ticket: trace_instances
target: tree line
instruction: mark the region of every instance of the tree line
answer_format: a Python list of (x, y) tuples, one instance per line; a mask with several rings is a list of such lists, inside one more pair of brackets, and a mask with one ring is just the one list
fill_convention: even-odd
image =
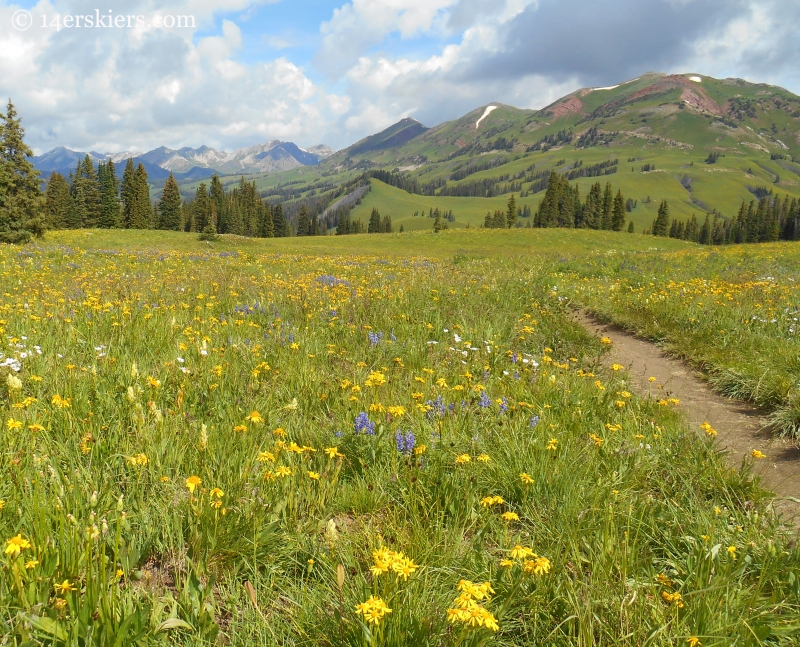
[(599, 181), (592, 185), (584, 201), (582, 202), (577, 184), (572, 187), (566, 177), (554, 171), (549, 176), (548, 186), (534, 219), (534, 227), (571, 227), (620, 231), (624, 228), (626, 220), (625, 200), (620, 190), (614, 194), (610, 183), (606, 183), (604, 190)]
[(672, 219), (669, 214), (669, 207), (666, 200), (661, 202), (657, 214), (650, 229), (643, 232), (658, 236), (663, 236), (696, 242), (707, 245), (719, 245), (800, 240), (800, 204), (796, 198), (791, 198), (787, 195), (782, 199), (778, 195), (761, 197), (758, 201), (743, 202), (735, 218), (725, 218), (715, 210), (707, 213), (702, 225), (694, 214), (686, 221)]

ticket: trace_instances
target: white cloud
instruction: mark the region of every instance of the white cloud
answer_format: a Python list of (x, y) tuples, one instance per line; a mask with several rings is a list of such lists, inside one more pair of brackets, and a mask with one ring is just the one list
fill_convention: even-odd
[[(431, 126), (494, 101), (537, 109), (582, 85), (612, 85), (651, 68), (724, 76), (741, 76), (791, 87), (800, 84), (800, 70), (794, 63), (800, 54), (795, 26), (800, 18), (799, 0), (600, 0), (584, 7), (581, 0), (345, 0), (319, 28), (316, 64), (335, 78), (319, 82), (292, 57), (309, 46), (307, 33), (293, 29), (260, 38), (264, 45), (285, 51), (254, 63), (240, 26), (270, 0), (105, 0), (116, 14), (194, 15), (196, 29), (159, 29), (150, 25), (120, 30), (50, 30), (35, 25), (23, 33), (9, 26), (17, 7), (0, 0), (0, 95), (14, 97), (33, 146), (42, 151), (62, 144), (81, 150), (144, 150), (158, 146), (206, 145), (229, 149), (283, 137), (306, 147), (323, 142), (340, 148), (410, 115)], [(58, 0), (60, 13), (94, 13), (94, 0)], [(54, 15), (56, 10), (50, 0), (41, 0), (30, 13)], [(659, 30), (651, 33), (648, 21), (660, 20)], [(222, 19), (235, 9), (245, 16)]]
[[(298, 66), (285, 58), (247, 65), (238, 60), (244, 43), (241, 29), (233, 20), (222, 20), (219, 34), (197, 38), (200, 29), (208, 31), (216, 11), (259, 4), (250, 0), (210, 1), (157, 3), (161, 15), (195, 14), (197, 29), (156, 29), (149, 25), (141, 29), (69, 30), (30, 29), (21, 33), (7, 27), (16, 7), (0, 6), (0, 95), (11, 96), (19, 108), (30, 144), (40, 152), (61, 144), (80, 150), (146, 150), (163, 144), (172, 147), (204, 144), (229, 149), (275, 138), (291, 137), (306, 146), (322, 143), (333, 122), (350, 108), (350, 97), (328, 92), (314, 84)], [(142, 0), (121, 5), (119, 12), (149, 15), (157, 0)], [(89, 13), (78, 1), (58, 5), (61, 12)], [(42, 1), (31, 13), (54, 14), (53, 6)]]

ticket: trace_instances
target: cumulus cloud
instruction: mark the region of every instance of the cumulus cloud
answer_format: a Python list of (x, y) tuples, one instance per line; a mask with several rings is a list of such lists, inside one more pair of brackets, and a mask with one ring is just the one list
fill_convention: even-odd
[(314, 62), (331, 75), (339, 75), (345, 72), (361, 55), (372, 47), (381, 44), (388, 35), (396, 33), (403, 39), (409, 39), (433, 31), (441, 32), (444, 26), (447, 9), (458, 2), (456, 0), (353, 0), (334, 11), (332, 18), (321, 26), (322, 43)]
[[(12, 29), (10, 20), (17, 7), (0, 0), (0, 95), (14, 97), (28, 130), (28, 141), (41, 152), (59, 144), (82, 150), (146, 150), (157, 146), (208, 145), (229, 150), (275, 138), (290, 139), (305, 147), (323, 142), (340, 148), (410, 115), (431, 126), (496, 101), (524, 108), (539, 108), (581, 86), (609, 86), (653, 70), (741, 77), (796, 88), (800, 87), (800, 44), (795, 27), (800, 17), (800, 0), (549, 0), (347, 0), (321, 24), (307, 27), (318, 35), (314, 65), (307, 69), (294, 60), (299, 48), (287, 48), (288, 37), (308, 43), (308, 33), (291, 28), (280, 35), (265, 33), (256, 39), (274, 49), (262, 60), (254, 61), (241, 27), (271, 0), (104, 0), (114, 14), (194, 15), (195, 28), (164, 28), (147, 21), (131, 29), (41, 29), (37, 23), (25, 32)], [(95, 0), (40, 0), (31, 11), (32, 15), (94, 14)]]
[[(17, 7), (0, 7), (0, 94), (12, 97), (23, 115), (29, 141), (40, 153), (60, 144), (81, 150), (113, 151), (122, 149), (145, 150), (158, 146), (207, 145), (229, 149), (273, 138), (290, 138), (308, 146), (322, 142), (331, 124), (348, 109), (349, 99), (316, 86), (297, 65), (284, 57), (245, 65), (238, 59), (244, 43), (240, 28), (233, 20), (222, 19), (218, 35), (200, 35), (214, 25), (216, 11), (259, 4), (250, 0), (186, 2), (167, 5), (156, 0), (117, 3), (119, 13), (144, 15), (148, 23), (131, 29), (41, 29), (37, 23), (25, 32), (10, 28), (10, 19)], [(194, 14), (196, 28), (167, 29), (154, 26), (148, 21), (155, 15)], [(95, 13), (88, 3), (74, 2), (69, 7), (58, 5), (59, 12), (86, 15)], [(57, 12), (48, 2), (40, 2), (30, 13), (51, 16)]]

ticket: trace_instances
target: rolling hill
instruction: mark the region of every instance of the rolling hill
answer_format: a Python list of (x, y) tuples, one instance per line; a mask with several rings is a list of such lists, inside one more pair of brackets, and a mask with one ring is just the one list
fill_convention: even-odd
[[(477, 214), (493, 209), (499, 197), (506, 201), (512, 192), (535, 209), (544, 193), (541, 179), (554, 170), (576, 181), (583, 197), (594, 182), (609, 182), (632, 201), (629, 216), (637, 232), (651, 224), (660, 200), (667, 199), (672, 216), (683, 219), (715, 210), (724, 217), (734, 216), (742, 202), (768, 193), (800, 197), (800, 98), (783, 88), (736, 79), (718, 79), (694, 73), (678, 74), (649, 73), (611, 87), (579, 89), (539, 110), (525, 110), (498, 103), (481, 106), (460, 118), (428, 129), (410, 117), (331, 156), (316, 167), (253, 177), (264, 194), (291, 183), (293, 202), (319, 195), (322, 184), (349, 180), (366, 170), (385, 169), (429, 188), (440, 199), (450, 201), (454, 193), (465, 195), (460, 207), (453, 206), (457, 222), (475, 221)], [(405, 192), (402, 201), (392, 187), (378, 186), (372, 181), (375, 191), (357, 206), (354, 216), (363, 218), (365, 205), (380, 207), (373, 197), (386, 199), (384, 210), (399, 219), (435, 205), (429, 196)], [(482, 193), (469, 193), (481, 182), (494, 187)], [(473, 206), (474, 201), (487, 200), (485, 208)]]

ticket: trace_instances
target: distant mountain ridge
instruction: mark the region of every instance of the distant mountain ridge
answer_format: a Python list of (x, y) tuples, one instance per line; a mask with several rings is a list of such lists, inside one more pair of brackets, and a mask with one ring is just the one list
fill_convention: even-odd
[(209, 147), (171, 149), (163, 146), (141, 154), (135, 154), (130, 152), (106, 153), (74, 151), (65, 147), (57, 147), (46, 153), (32, 158), (33, 164), (45, 178), (55, 171), (67, 177), (87, 155), (96, 163), (110, 160), (118, 165), (132, 158), (135, 164), (143, 163), (151, 180), (164, 180), (171, 171), (178, 180), (195, 180), (210, 177), (216, 173), (221, 175), (248, 174), (283, 171), (303, 166), (314, 166), (331, 156), (335, 152), (324, 144), (304, 149), (291, 142), (274, 140), (265, 144), (261, 144), (231, 152), (219, 151)]

